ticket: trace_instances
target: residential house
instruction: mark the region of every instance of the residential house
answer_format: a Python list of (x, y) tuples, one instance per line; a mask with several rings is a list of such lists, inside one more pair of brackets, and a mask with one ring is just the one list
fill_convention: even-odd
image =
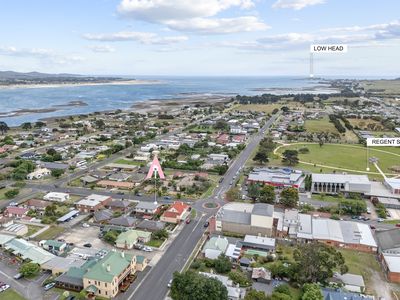
[(246, 292), (245, 288), (241, 288), (234, 284), (232, 280), (231, 280), (226, 276), (211, 273), (199, 272), (199, 274), (209, 278), (211, 278), (219, 280), (226, 288), (228, 292), (228, 299), (231, 300), (235, 300), (244, 299)]
[(263, 267), (257, 267), (252, 269), (252, 280), (263, 283), (270, 283), (271, 279), (271, 272)]
[(107, 208), (112, 210), (113, 211), (127, 212), (131, 203), (130, 201), (126, 200), (113, 200), (108, 204), (106, 206)]
[(151, 220), (143, 219), (143, 220), (139, 222), (136, 226), (136, 228), (141, 230), (153, 232), (164, 229), (166, 227), (166, 223), (153, 220)]
[(161, 204), (155, 202), (139, 201), (135, 207), (134, 209), (135, 213), (139, 214), (150, 215), (154, 215), (157, 211)]
[(65, 242), (60, 241), (56, 240), (43, 240), (39, 242), (39, 246), (40, 246), (44, 249), (58, 256), (62, 255), (63, 254), (67, 251), (67, 243)]
[(44, 200), (59, 202), (64, 202), (69, 200), (70, 198), (69, 194), (65, 193), (54, 192), (50, 192), (44, 196), (43, 197)]
[(363, 293), (365, 290), (365, 285), (363, 277), (360, 275), (352, 274), (348, 273), (342, 274), (336, 272), (333, 277), (333, 282), (337, 282), (343, 284), (344, 289), (345, 289), (350, 292)]
[(204, 246), (202, 252), (206, 258), (212, 259), (216, 259), (217, 258), (222, 254), (224, 254), (227, 248), (229, 243), (227, 237), (215, 236), (209, 239)]
[(128, 227), (132, 227), (136, 225), (138, 221), (137, 219), (132, 217), (126, 216), (119, 216), (121, 217), (113, 218), (107, 222), (111, 225), (112, 225)]
[(130, 230), (120, 233), (120, 234), (115, 242), (116, 247), (123, 249), (132, 249), (135, 244), (140, 243), (144, 243), (142, 244), (149, 242), (151, 238), (151, 232), (142, 231), (138, 230)]
[(12, 206), (8, 206), (3, 213), (5, 217), (8, 217), (21, 218), (25, 216), (29, 210), (29, 209), (21, 207)]
[(160, 218), (160, 220), (164, 222), (177, 224), (186, 218), (188, 214), (190, 207), (190, 206), (180, 201), (176, 201), (164, 212)]
[(30, 180), (41, 179), (45, 177), (45, 176), (49, 176), (51, 173), (51, 171), (49, 169), (45, 168), (40, 168), (32, 172), (27, 175), (27, 179)]
[(108, 203), (112, 201), (112, 198), (108, 196), (96, 195), (97, 194), (92, 194), (81, 200), (76, 203), (76, 207), (82, 212), (87, 212), (85, 213), (94, 212), (104, 208)]

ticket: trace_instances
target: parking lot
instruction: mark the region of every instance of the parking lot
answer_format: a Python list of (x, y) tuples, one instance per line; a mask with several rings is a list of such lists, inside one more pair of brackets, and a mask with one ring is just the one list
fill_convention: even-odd
[(95, 226), (85, 228), (79, 225), (75, 227), (68, 230), (58, 237), (58, 239), (64, 239), (68, 243), (73, 243), (74, 246), (83, 247), (84, 244), (90, 243), (93, 246), (91, 247), (99, 250), (102, 249), (112, 249), (111, 245), (102, 241), (98, 236), (100, 232), (100, 228)]

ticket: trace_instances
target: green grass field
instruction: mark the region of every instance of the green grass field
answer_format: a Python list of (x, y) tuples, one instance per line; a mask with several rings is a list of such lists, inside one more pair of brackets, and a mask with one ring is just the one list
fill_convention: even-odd
[[(369, 172), (366, 171), (367, 163), (367, 150), (365, 147), (356, 145), (330, 144), (325, 144), (321, 147), (317, 144), (298, 143), (283, 147), (277, 150), (277, 153), (282, 153), (287, 149), (297, 150), (305, 147), (309, 149), (309, 153), (305, 154), (299, 154), (300, 161), (305, 162), (298, 165), (298, 167), (307, 170), (314, 172), (319, 172), (322, 168), (322, 172), (343, 171), (352, 172), (360, 174), (366, 174), (373, 178), (381, 178), (380, 174), (373, 174), (378, 172), (378, 171), (373, 164), (369, 164), (370, 170)], [(400, 148), (388, 147), (381, 148), (375, 147), (376, 148), (369, 147), (369, 157), (375, 157), (379, 159), (379, 163), (378, 164), (382, 171), (388, 174), (394, 173), (389, 168), (393, 166), (400, 166)], [(281, 159), (278, 156), (270, 162), (270, 165), (282, 165)], [(318, 166), (314, 167), (314, 164), (322, 165), (322, 167)]]
[(3, 300), (25, 300), (25, 298), (23, 297), (15, 291), (11, 289), (9, 289), (6, 291), (1, 293), (0, 295), (0, 299)]
[(7, 197), (6, 198), (5, 193), (10, 189), (6, 188), (2, 188), (4, 189), (0, 189), (0, 200), (4, 200), (8, 198)]
[(306, 120), (305, 124), (305, 128), (308, 132), (313, 133), (326, 132), (335, 133), (339, 133), (333, 124), (334, 123), (330, 123), (328, 117), (324, 117), (324, 118), (317, 120)]
[(135, 161), (134, 161), (123, 159), (119, 159), (113, 162), (113, 163), (118, 164), (133, 165), (138, 166), (142, 163)]
[(29, 225), (27, 225), (28, 229), (28, 233), (24, 236), (26, 236), (28, 237), (35, 233), (41, 229), (43, 228), (39, 226)]
[(49, 229), (40, 234), (35, 237), (35, 240), (39, 240), (37, 241), (44, 240), (53, 239), (59, 235), (66, 229), (60, 226), (51, 226)]

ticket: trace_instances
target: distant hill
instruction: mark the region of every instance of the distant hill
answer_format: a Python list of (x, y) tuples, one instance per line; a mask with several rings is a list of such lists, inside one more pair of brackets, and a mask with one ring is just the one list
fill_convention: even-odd
[(58, 74), (54, 74), (35, 72), (30, 72), (24, 73), (12, 71), (0, 71), (0, 85), (4, 86), (15, 85), (48, 84), (55, 84), (88, 83), (100, 83), (116, 81), (125, 80), (122, 78), (117, 77), (95, 76), (89, 76), (73, 74), (62, 73)]
[(55, 74), (44, 73), (36, 72), (30, 72), (24, 73), (12, 71), (0, 71), (0, 80), (3, 79), (27, 79), (40, 78), (69, 77), (82, 77), (82, 75), (70, 74), (65, 73)]

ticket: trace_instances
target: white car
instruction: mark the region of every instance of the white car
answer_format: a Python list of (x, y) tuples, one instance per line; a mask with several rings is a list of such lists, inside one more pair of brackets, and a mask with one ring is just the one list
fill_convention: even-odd
[(6, 291), (6, 290), (10, 288), (11, 287), (7, 284), (0, 287), (0, 292)]
[(151, 252), (154, 250), (150, 247), (147, 247), (147, 246), (142, 249), (142, 250), (146, 252)]
[(83, 222), (82, 227), (86, 228), (90, 227), (90, 225), (86, 223), (84, 223)]
[(173, 279), (170, 279), (170, 280), (167, 285), (168, 288), (171, 288)]

